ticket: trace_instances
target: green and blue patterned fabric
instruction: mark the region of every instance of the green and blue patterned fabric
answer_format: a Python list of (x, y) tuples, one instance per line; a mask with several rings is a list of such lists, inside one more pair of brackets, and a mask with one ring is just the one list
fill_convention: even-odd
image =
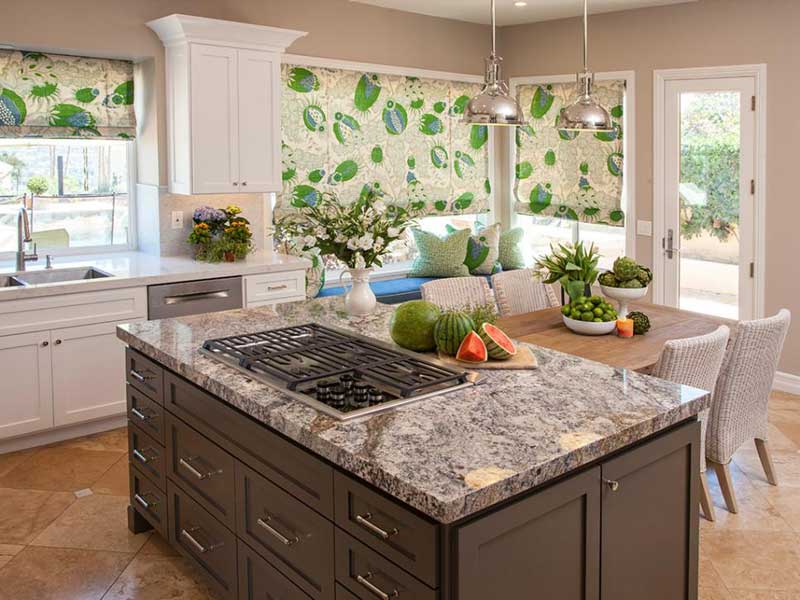
[(0, 50), (0, 138), (34, 137), (55, 138), (73, 138), (77, 137), (130, 139), (135, 137), (136, 125), (134, 110), (133, 65), (130, 61), (92, 58), (11, 50)]
[(574, 100), (576, 92), (574, 83), (532, 84), (517, 86), (518, 99), (525, 113), (526, 125), (516, 128), (515, 209), (517, 213), (551, 217), (616, 226), (624, 226), (624, 213), (621, 207), (623, 178), (623, 114), (625, 81), (595, 81), (594, 93), (603, 105), (610, 108), (615, 131), (599, 133), (565, 131), (558, 128), (559, 115), (562, 107)]
[(452, 277), (469, 276), (470, 272), (465, 262), (465, 258), (470, 237), (470, 230), (466, 229), (456, 231), (443, 237), (420, 229), (411, 229), (414, 238), (418, 253), (413, 263), (409, 277)]
[(499, 243), (499, 261), (503, 270), (508, 270), (521, 269), (526, 267), (526, 263), (522, 247), (522, 241), (524, 237), (524, 228), (518, 227), (501, 233)]

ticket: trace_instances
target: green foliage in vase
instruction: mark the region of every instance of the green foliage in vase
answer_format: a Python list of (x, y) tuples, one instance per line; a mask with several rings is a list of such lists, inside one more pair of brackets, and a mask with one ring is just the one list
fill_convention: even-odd
[(597, 267), (599, 259), (599, 255), (594, 244), (590, 244), (589, 249), (585, 248), (582, 241), (575, 244), (566, 244), (552, 245), (550, 254), (540, 257), (535, 264), (537, 275), (547, 284), (560, 283), (570, 297), (574, 299), (582, 295), (586, 287), (595, 283), (599, 273)]

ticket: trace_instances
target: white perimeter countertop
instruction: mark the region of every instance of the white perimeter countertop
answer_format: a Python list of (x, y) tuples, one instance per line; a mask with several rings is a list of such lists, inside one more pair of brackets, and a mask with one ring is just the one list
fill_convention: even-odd
[[(252, 253), (244, 260), (231, 263), (208, 263), (196, 261), (190, 257), (176, 256), (158, 256), (137, 252), (120, 252), (54, 257), (53, 269), (88, 266), (110, 273), (113, 277), (14, 287), (0, 288), (0, 301), (21, 299), (71, 293), (145, 286), (157, 284), (245, 275), (302, 270), (310, 266), (309, 260), (297, 257), (264, 250)], [(0, 275), (15, 274), (15, 261), (0, 261)], [(46, 260), (42, 255), (37, 262), (28, 263), (27, 271), (44, 270)]]

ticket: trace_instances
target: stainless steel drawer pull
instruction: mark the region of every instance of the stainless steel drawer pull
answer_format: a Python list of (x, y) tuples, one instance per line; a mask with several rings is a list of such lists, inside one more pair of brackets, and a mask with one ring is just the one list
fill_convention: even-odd
[(619, 490), (620, 486), (620, 485), (619, 481), (604, 479), (604, 482), (608, 487), (611, 491), (615, 492)]
[(180, 457), (178, 462), (180, 466), (182, 466), (198, 479), (200, 480), (204, 480), (222, 472), (221, 470), (212, 471), (208, 471), (204, 473), (200, 471), (191, 464), (197, 457), (184, 458)]
[(355, 521), (365, 529), (384, 540), (389, 539), (392, 535), (398, 535), (399, 531), (396, 527), (389, 531), (383, 529), (371, 522), (372, 514), (368, 512), (363, 515), (355, 515)]
[(201, 530), (200, 527), (193, 527), (188, 529), (181, 529), (180, 536), (184, 538), (199, 552), (203, 554), (210, 552), (224, 545), (224, 542), (207, 546), (202, 545), (192, 534), (193, 534)]
[(269, 286), (267, 288), (268, 291), (276, 291), (285, 289), (289, 288), (287, 284), (283, 284), (279, 285)]
[(129, 372), (131, 376), (132, 377), (138, 381), (142, 383), (146, 382), (148, 378), (148, 377), (137, 371), (137, 370), (132, 368)]
[(150, 459), (145, 453), (147, 451), (143, 449), (142, 451), (135, 448), (132, 451), (132, 455), (138, 460), (142, 463), (145, 464), (149, 463)]
[(286, 546), (290, 546), (300, 541), (298, 537), (290, 538), (285, 536), (269, 524), (272, 520), (271, 515), (267, 515), (263, 518), (257, 519), (257, 524)]
[(157, 505), (159, 503), (152, 501), (148, 501), (145, 496), (137, 493), (134, 496), (134, 500), (147, 510), (149, 510)]
[(131, 413), (142, 421), (146, 421), (152, 418), (152, 415), (146, 414), (135, 407), (132, 407), (130, 410)]
[(215, 290), (217, 291), (200, 292), (169, 296), (164, 297), (163, 303), (166, 305), (174, 305), (199, 300), (219, 298), (227, 298), (231, 295), (229, 290)]
[(356, 581), (374, 595), (382, 600), (390, 600), (390, 598), (395, 598), (399, 596), (399, 593), (396, 589), (389, 593), (388, 594), (373, 584), (369, 580), (374, 575), (370, 572), (368, 572), (364, 575), (356, 575)]

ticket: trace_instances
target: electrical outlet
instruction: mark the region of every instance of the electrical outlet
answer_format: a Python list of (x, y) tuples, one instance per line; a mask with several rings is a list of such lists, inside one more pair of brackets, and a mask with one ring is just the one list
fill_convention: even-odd
[(182, 229), (184, 222), (184, 211), (173, 211), (171, 215), (171, 223), (172, 229)]
[(637, 220), (637, 234), (643, 236), (652, 236), (652, 222), (643, 220)]

